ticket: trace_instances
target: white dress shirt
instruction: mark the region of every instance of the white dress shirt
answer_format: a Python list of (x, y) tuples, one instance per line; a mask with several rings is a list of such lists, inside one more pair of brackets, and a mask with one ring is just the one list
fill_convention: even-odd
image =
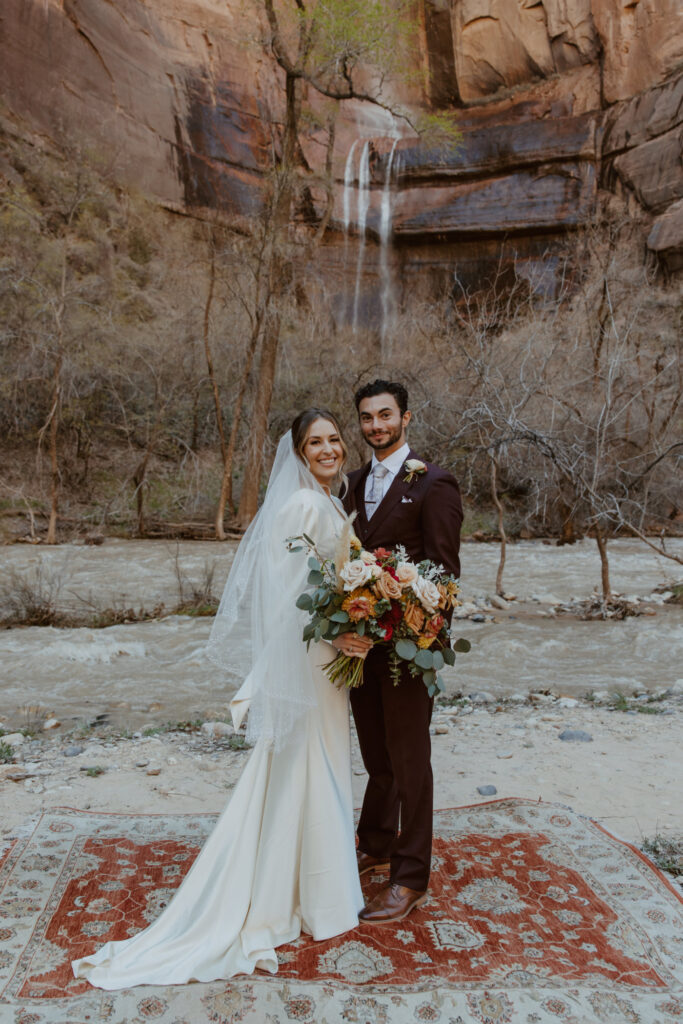
[(380, 500), (385, 496), (396, 476), (401, 470), (410, 453), (410, 448), (407, 443), (383, 460), (378, 459), (376, 453), (373, 454), (370, 470), (366, 478), (364, 496), (366, 503), (371, 493), (373, 480), (373, 472), (376, 465), (381, 465), (388, 471), (383, 481), (383, 488)]

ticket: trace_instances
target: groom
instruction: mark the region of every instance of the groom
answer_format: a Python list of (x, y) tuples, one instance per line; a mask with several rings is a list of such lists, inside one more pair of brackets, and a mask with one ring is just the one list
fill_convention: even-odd
[[(362, 921), (377, 923), (399, 920), (424, 901), (430, 873), (432, 834), (433, 781), (430, 759), (431, 749), (429, 729), (433, 703), (422, 681), (411, 676), (405, 666), (398, 686), (391, 682), (387, 648), (351, 633), (340, 636), (334, 644), (348, 655), (366, 654), (363, 685), (351, 691), (351, 703), (363, 759), (369, 778), (358, 828), (358, 873), (390, 867), (390, 883), (358, 914)], [(347, 513), (357, 512), (354, 527), (365, 549), (403, 545), (414, 563), (429, 558), (459, 577), (459, 539), (463, 508), (455, 478), (436, 466), (420, 462), (405, 440), (410, 417), (407, 391), (401, 384), (378, 379), (362, 387), (354, 396), (361, 430), (373, 453), (371, 461), (350, 475), (344, 502)], [(418, 461), (418, 467), (409, 480), (408, 459)]]

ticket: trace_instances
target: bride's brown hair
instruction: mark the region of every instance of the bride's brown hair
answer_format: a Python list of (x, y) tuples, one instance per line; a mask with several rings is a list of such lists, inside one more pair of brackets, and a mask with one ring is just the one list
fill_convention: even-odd
[(300, 412), (294, 420), (291, 427), (293, 448), (299, 459), (308, 467), (308, 462), (303, 453), (311, 424), (317, 419), (323, 419), (331, 423), (338, 433), (343, 455), (343, 459), (338, 476), (339, 481), (345, 484), (346, 480), (343, 470), (348, 458), (348, 448), (344, 440), (337, 417), (329, 410), (323, 408), (311, 407)]

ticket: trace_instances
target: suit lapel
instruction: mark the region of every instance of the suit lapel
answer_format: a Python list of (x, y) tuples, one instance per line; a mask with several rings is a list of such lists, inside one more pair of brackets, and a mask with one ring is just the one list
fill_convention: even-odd
[(364, 496), (365, 492), (365, 484), (372, 462), (368, 462), (363, 468), (352, 493), (352, 499), (353, 507), (357, 514), (357, 520), (359, 537), (363, 542), (368, 530), (368, 522), (366, 513)]
[[(409, 492), (411, 485), (404, 480), (405, 473), (401, 467), (372, 517), (369, 521), (365, 520), (367, 524), (365, 531), (366, 540), (370, 538), (382, 524), (392, 510)], [(416, 458), (411, 450), (406, 458)]]

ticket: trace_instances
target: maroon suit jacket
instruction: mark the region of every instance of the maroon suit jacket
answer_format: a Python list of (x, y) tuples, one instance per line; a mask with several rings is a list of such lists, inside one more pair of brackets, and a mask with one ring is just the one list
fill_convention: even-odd
[[(443, 565), (446, 570), (460, 577), (459, 551), (460, 531), (463, 516), (461, 498), (457, 482), (451, 474), (432, 464), (427, 463), (427, 473), (414, 476), (411, 483), (405, 482), (406, 470), (399, 471), (369, 522), (365, 510), (365, 482), (371, 466), (369, 461), (364, 467), (349, 474), (349, 486), (342, 500), (347, 513), (358, 512), (353, 528), (366, 549), (381, 547), (390, 548), (402, 543), (412, 561), (418, 562), (426, 558)], [(412, 450), (407, 458), (419, 458)]]

